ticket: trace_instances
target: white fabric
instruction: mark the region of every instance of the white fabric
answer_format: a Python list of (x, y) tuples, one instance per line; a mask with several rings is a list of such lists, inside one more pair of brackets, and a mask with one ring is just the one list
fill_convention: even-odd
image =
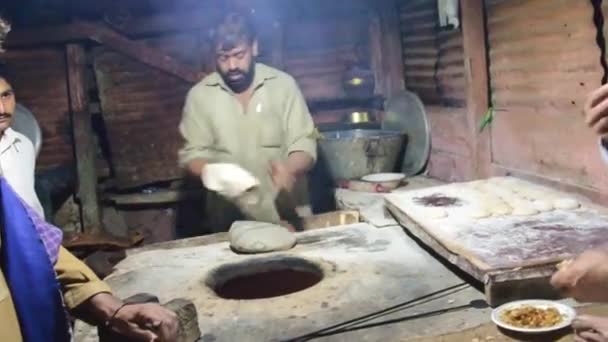
[(206, 188), (230, 199), (236, 199), (243, 196), (248, 192), (259, 186), (259, 180), (256, 178), (249, 172), (235, 164), (225, 163), (216, 163), (214, 164), (207, 164), (204, 168), (201, 177)]
[(35, 191), (34, 182), (36, 154), (32, 142), (22, 134), (17, 132), (9, 127), (0, 138), (0, 168), (4, 177), (18, 195), (31, 207), (44, 218), (44, 211), (42, 206)]
[(459, 27), (459, 18), (458, 14), (459, 12), (459, 4), (458, 0), (438, 0), (437, 4), (438, 6), (439, 23), (440, 27), (444, 27), (452, 25), (455, 30)]

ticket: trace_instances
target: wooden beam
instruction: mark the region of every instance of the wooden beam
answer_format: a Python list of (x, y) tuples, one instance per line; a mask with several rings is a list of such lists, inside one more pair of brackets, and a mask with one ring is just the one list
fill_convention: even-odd
[(177, 61), (171, 57), (156, 49), (148, 47), (145, 43), (138, 41), (131, 40), (107, 27), (99, 24), (84, 22), (77, 22), (73, 24), (83, 31), (88, 33), (88, 37), (92, 40), (140, 62), (182, 79), (190, 83), (195, 83), (201, 78), (198, 71)]
[(95, 234), (103, 231), (97, 193), (96, 151), (91, 116), (88, 107), (86, 76), (86, 54), (84, 49), (81, 45), (69, 44), (66, 49), (70, 112), (73, 130), (73, 138), (77, 168), (77, 194), (80, 204), (82, 231), (86, 234)]
[(369, 32), (369, 44), (371, 52), (371, 67), (374, 74), (374, 96), (385, 96), (387, 92), (387, 88), (385, 82), (384, 82), (386, 75), (384, 71), (385, 67), (384, 65), (382, 37), (381, 21), (379, 13), (375, 12), (370, 13)]
[(213, 6), (209, 8), (194, 11), (182, 12), (176, 12), (169, 14), (156, 15), (139, 18), (134, 18), (121, 25), (113, 25), (114, 28), (130, 37), (143, 36), (162, 33), (175, 32), (194, 31), (209, 28), (211, 23), (215, 17), (219, 17), (222, 8), (219, 6)]
[(8, 47), (28, 47), (36, 45), (54, 44), (75, 41), (91, 40), (114, 50), (119, 53), (123, 54), (151, 67), (155, 68), (184, 80), (190, 83), (194, 83), (201, 79), (203, 75), (199, 71), (181, 63), (157, 49), (151, 48), (144, 43), (139, 41), (132, 40), (124, 36), (101, 23), (97, 23), (78, 21), (70, 24), (51, 28), (30, 30), (26, 31), (18, 31), (9, 34)]
[(489, 86), (484, 5), (484, 0), (460, 0), (462, 23), (463, 44), (465, 67), (467, 118), (471, 139), (470, 141), (474, 178), (486, 177), (491, 174), (491, 157), (490, 130), (487, 126), (484, 131), (479, 132), (479, 124), (485, 115), (489, 107)]
[[(198, 30), (208, 26), (211, 16), (216, 15), (217, 11), (204, 10), (206, 11), (183, 12), (161, 15), (157, 15), (140, 18), (135, 18), (123, 24), (118, 24), (102, 22), (89, 22), (90, 24), (103, 27), (109, 25), (114, 29), (131, 38), (162, 33)], [(80, 24), (75, 23), (42, 27), (30, 29), (15, 29), (8, 34), (6, 43), (6, 47), (13, 48), (20, 48), (52, 44), (62, 44), (89, 39), (89, 32), (80, 30)]]

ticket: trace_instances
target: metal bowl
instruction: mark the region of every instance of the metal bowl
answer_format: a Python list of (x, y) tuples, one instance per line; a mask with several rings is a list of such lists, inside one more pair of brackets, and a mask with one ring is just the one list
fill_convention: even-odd
[(398, 158), (404, 147), (405, 136), (401, 132), (378, 130), (356, 129), (352, 130), (346, 130), (323, 132), (323, 137), (319, 141), (319, 154), (326, 164), (333, 180), (358, 179), (366, 175), (377, 173), (391, 172), (395, 170)]

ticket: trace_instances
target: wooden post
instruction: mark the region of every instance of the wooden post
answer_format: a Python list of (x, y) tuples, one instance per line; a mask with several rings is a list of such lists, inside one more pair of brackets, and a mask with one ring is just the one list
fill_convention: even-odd
[(84, 234), (98, 234), (102, 232), (102, 226), (97, 194), (96, 151), (87, 95), (86, 74), (86, 54), (84, 48), (77, 44), (69, 44), (66, 49), (70, 112), (73, 134), (73, 139), (77, 169), (77, 197), (80, 203), (82, 229)]
[(485, 115), (489, 107), (489, 85), (487, 55), (484, 0), (460, 0), (462, 23), (463, 45), (465, 66), (467, 119), (471, 137), (470, 143), (473, 166), (474, 178), (486, 177), (490, 175), (491, 157), (490, 132), (489, 126), (483, 131), (479, 132), (479, 124)]
[(284, 60), (283, 56), (284, 46), (284, 28), (281, 22), (277, 19), (274, 19), (272, 26), (272, 49), (271, 56), (272, 62), (274, 67), (283, 70), (284, 68)]
[(404, 74), (399, 16), (397, 5), (394, 0), (383, 0), (376, 3), (376, 11), (378, 12), (371, 15), (369, 32), (370, 36), (370, 46), (372, 50), (372, 62), (374, 70), (376, 87), (375, 95), (391, 96), (400, 91), (405, 89)]

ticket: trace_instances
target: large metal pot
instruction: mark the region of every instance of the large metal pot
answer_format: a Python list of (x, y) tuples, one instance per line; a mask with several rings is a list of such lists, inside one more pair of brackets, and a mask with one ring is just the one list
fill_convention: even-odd
[(368, 174), (394, 171), (399, 156), (405, 140), (404, 134), (394, 131), (356, 129), (350, 130), (323, 132), (323, 136), (319, 141), (319, 152), (327, 166), (333, 180), (358, 179)]

